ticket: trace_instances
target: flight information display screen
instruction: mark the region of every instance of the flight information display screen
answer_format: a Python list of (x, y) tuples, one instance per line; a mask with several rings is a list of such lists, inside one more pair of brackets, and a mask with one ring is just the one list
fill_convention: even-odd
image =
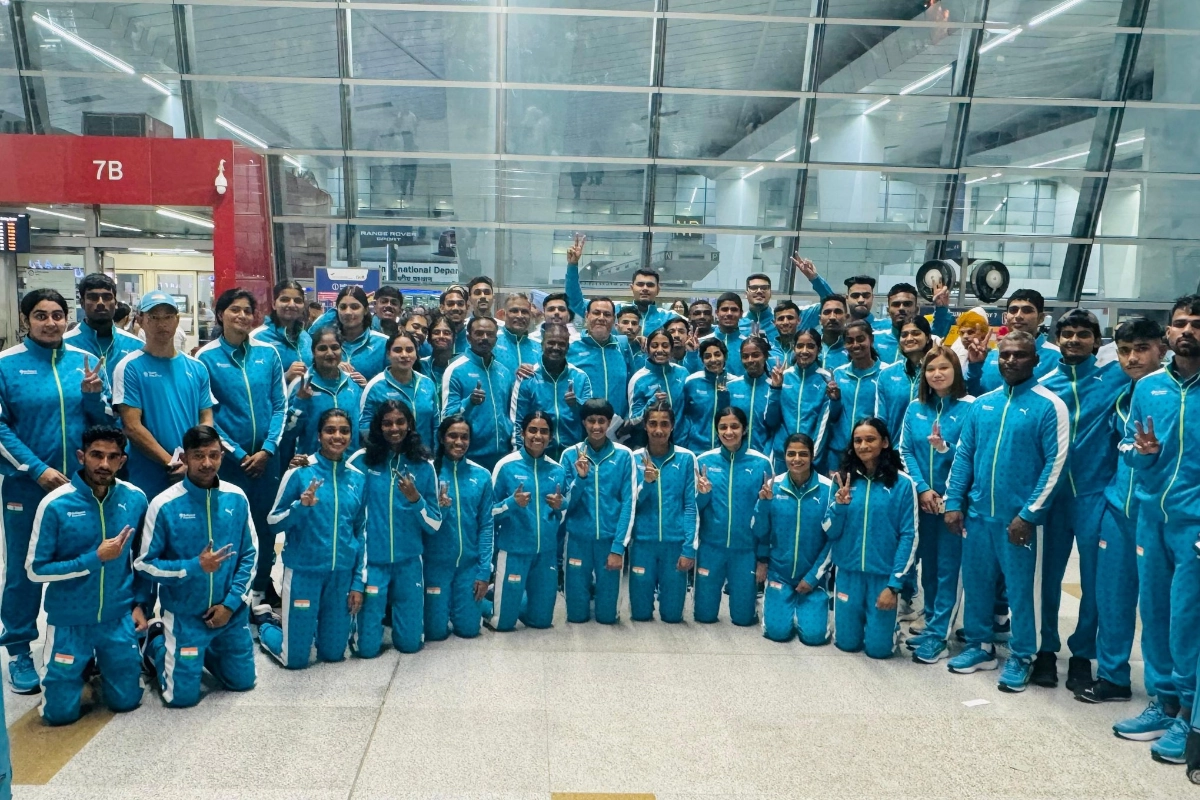
[(0, 252), (28, 253), (30, 249), (30, 233), (29, 216), (25, 214), (0, 214)]

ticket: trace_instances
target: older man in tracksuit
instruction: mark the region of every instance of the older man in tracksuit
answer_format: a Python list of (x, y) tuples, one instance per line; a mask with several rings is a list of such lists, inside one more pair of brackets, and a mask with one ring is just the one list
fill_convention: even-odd
[(608, 400), (594, 399), (584, 403), (579, 411), (588, 435), (585, 441), (567, 448), (559, 460), (566, 476), (569, 504), (565, 519), (566, 538), (565, 589), (568, 622), (587, 622), (592, 616), (591, 605), (594, 593), (596, 621), (614, 625), (618, 620), (617, 610), (624, 554), (632, 536), (634, 507), (637, 491), (637, 471), (632, 453), (627, 447), (610, 441), (606, 433), (615, 413)]
[(443, 376), (442, 387), (443, 415), (462, 414), (470, 425), (472, 433), (468, 456), (486, 469), (492, 470), (500, 459), (512, 450), (512, 422), (509, 416), (510, 404), (515, 377), (493, 354), (497, 335), (496, 321), (489, 318), (475, 317), (468, 321), (467, 327), (470, 349), (450, 363)]
[(148, 502), (140, 489), (115, 477), (125, 460), (125, 435), (113, 427), (95, 427), (86, 431), (79, 454), (82, 468), (73, 474), (70, 482), (50, 493), (39, 506), (25, 563), (30, 581), (46, 585), (47, 636), (43, 652), (43, 720), (52, 725), (70, 724), (80, 718), (85, 666), (94, 656), (100, 669), (104, 703), (115, 712), (130, 711), (142, 702), (141, 659), (136, 633), (146, 627), (146, 615), (136, 603), (132, 552), (134, 534), (140, 529)]
[(569, 338), (566, 326), (552, 323), (545, 326), (540, 363), (534, 374), (518, 380), (512, 395), (509, 413), (513, 427), (515, 443), (518, 448), (523, 446), (520, 423), (531, 410), (541, 410), (550, 415), (551, 439), (545, 453), (552, 458), (558, 459), (567, 447), (584, 440), (581, 406), (592, 397), (592, 386), (587, 374), (567, 361)]
[(1066, 312), (1055, 324), (1056, 337), (1062, 356), (1055, 370), (1040, 378), (1041, 384), (1055, 393), (1068, 408), (1071, 455), (1064, 485), (1053, 502), (1046, 524), (1040, 630), (1041, 641), (1031, 680), (1038, 686), (1057, 686), (1056, 653), (1061, 646), (1058, 622), (1063, 580), (1073, 544), (1078, 548), (1081, 590), (1079, 619), (1074, 634), (1067, 640), (1071, 651), (1066, 688), (1073, 692), (1080, 692), (1092, 685), (1091, 660), (1096, 657), (1096, 636), (1098, 620), (1096, 573), (1105, 491), (1116, 471), (1118, 435), (1112, 424), (1117, 397), (1130, 383), (1116, 360), (1100, 366), (1095, 355), (1100, 345), (1100, 326), (1094, 315), (1082, 308)]
[(1200, 438), (1200, 336), (1200, 294), (1178, 299), (1166, 334), (1175, 358), (1166, 367), (1139, 380), (1134, 388), (1129, 416), (1130, 422), (1120, 446), (1125, 462), (1138, 471), (1138, 496), (1141, 501), (1137, 532), (1139, 595), (1146, 691), (1154, 700), (1141, 716), (1114, 724), (1114, 733), (1123, 738), (1145, 741), (1158, 738), (1150, 751), (1155, 760), (1183, 764), (1190, 718), (1196, 701), (1197, 659), (1200, 652), (1200, 563), (1195, 546), (1200, 534)]
[(1040, 584), (1042, 539), (1037, 530), (1045, 521), (1051, 501), (1063, 482), (1069, 455), (1069, 417), (1064, 403), (1033, 377), (1038, 358), (1034, 337), (1018, 330), (1001, 339), (999, 365), (1006, 385), (977, 399), (964, 426), (947, 486), (945, 523), (952, 532), (965, 535), (963, 558), (966, 650), (949, 661), (948, 668), (957, 674), (997, 668), (993, 643), (993, 607), (998, 576), (1004, 576), (1013, 613), (1010, 656), (998, 683), (1001, 691), (1022, 692), (1028, 683), (1037, 646), (1037, 619), (1034, 594)]
[(218, 434), (211, 426), (196, 426), (183, 435), (185, 479), (152, 499), (145, 518), (140, 553), (133, 566), (146, 578), (158, 584), (162, 622), (152, 625), (146, 641), (146, 661), (157, 675), (165, 704), (172, 707), (193, 707), (201, 699), (201, 676), (206, 669), (231, 691), (248, 691), (254, 687), (256, 677), (247, 603), (256, 562), (256, 542), (249, 502), (241, 489), (217, 478), (223, 448)]

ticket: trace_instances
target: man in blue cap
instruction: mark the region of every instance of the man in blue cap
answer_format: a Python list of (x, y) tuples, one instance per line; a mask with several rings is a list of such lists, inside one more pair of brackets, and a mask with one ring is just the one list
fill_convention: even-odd
[(175, 349), (175, 335), (179, 322), (178, 306), (174, 298), (164, 291), (156, 290), (143, 295), (138, 307), (147, 342), (143, 348), (125, 356), (112, 372), (112, 404), (131, 443), (128, 466), (130, 480), (152, 499), (182, 477), (185, 469), (177, 455), (185, 432), (196, 425), (212, 425), (214, 400), (211, 392), (208, 371), (200, 361)]

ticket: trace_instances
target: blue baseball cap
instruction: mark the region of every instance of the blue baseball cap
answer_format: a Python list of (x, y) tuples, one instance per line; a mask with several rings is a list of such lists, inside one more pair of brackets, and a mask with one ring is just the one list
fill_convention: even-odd
[(160, 305), (166, 305), (178, 312), (178, 305), (174, 297), (165, 291), (159, 290), (154, 290), (143, 295), (138, 306), (140, 312), (147, 312)]

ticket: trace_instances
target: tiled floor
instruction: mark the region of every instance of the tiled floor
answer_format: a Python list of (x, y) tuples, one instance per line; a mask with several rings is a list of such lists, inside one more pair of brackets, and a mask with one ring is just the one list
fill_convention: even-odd
[[(113, 718), (46, 786), (16, 786), (17, 799), (161, 798), (501, 798), (547, 800), (552, 792), (650, 793), (659, 798), (984, 798), (1153, 798), (1198, 796), (1181, 770), (1152, 762), (1146, 745), (1116, 740), (1108, 728), (1114, 720), (1139, 710), (1145, 701), (1097, 707), (1080, 704), (1063, 688), (1006, 695), (995, 690), (996, 672), (954, 677), (943, 666), (920, 666), (903, 657), (880, 663), (833, 649), (769, 643), (754, 629), (688, 624), (567, 625), (560, 617), (554, 628), (431, 644), (415, 657), (389, 651), (374, 661), (315, 666), (303, 673), (288, 673), (260, 656), (258, 689), (242, 695), (213, 692), (195, 710), (169, 711), (151, 693), (140, 710)], [(34, 700), (6, 695), (9, 724), (33, 707)], [(1076, 600), (1065, 596), (1063, 630), (1073, 628)]]

